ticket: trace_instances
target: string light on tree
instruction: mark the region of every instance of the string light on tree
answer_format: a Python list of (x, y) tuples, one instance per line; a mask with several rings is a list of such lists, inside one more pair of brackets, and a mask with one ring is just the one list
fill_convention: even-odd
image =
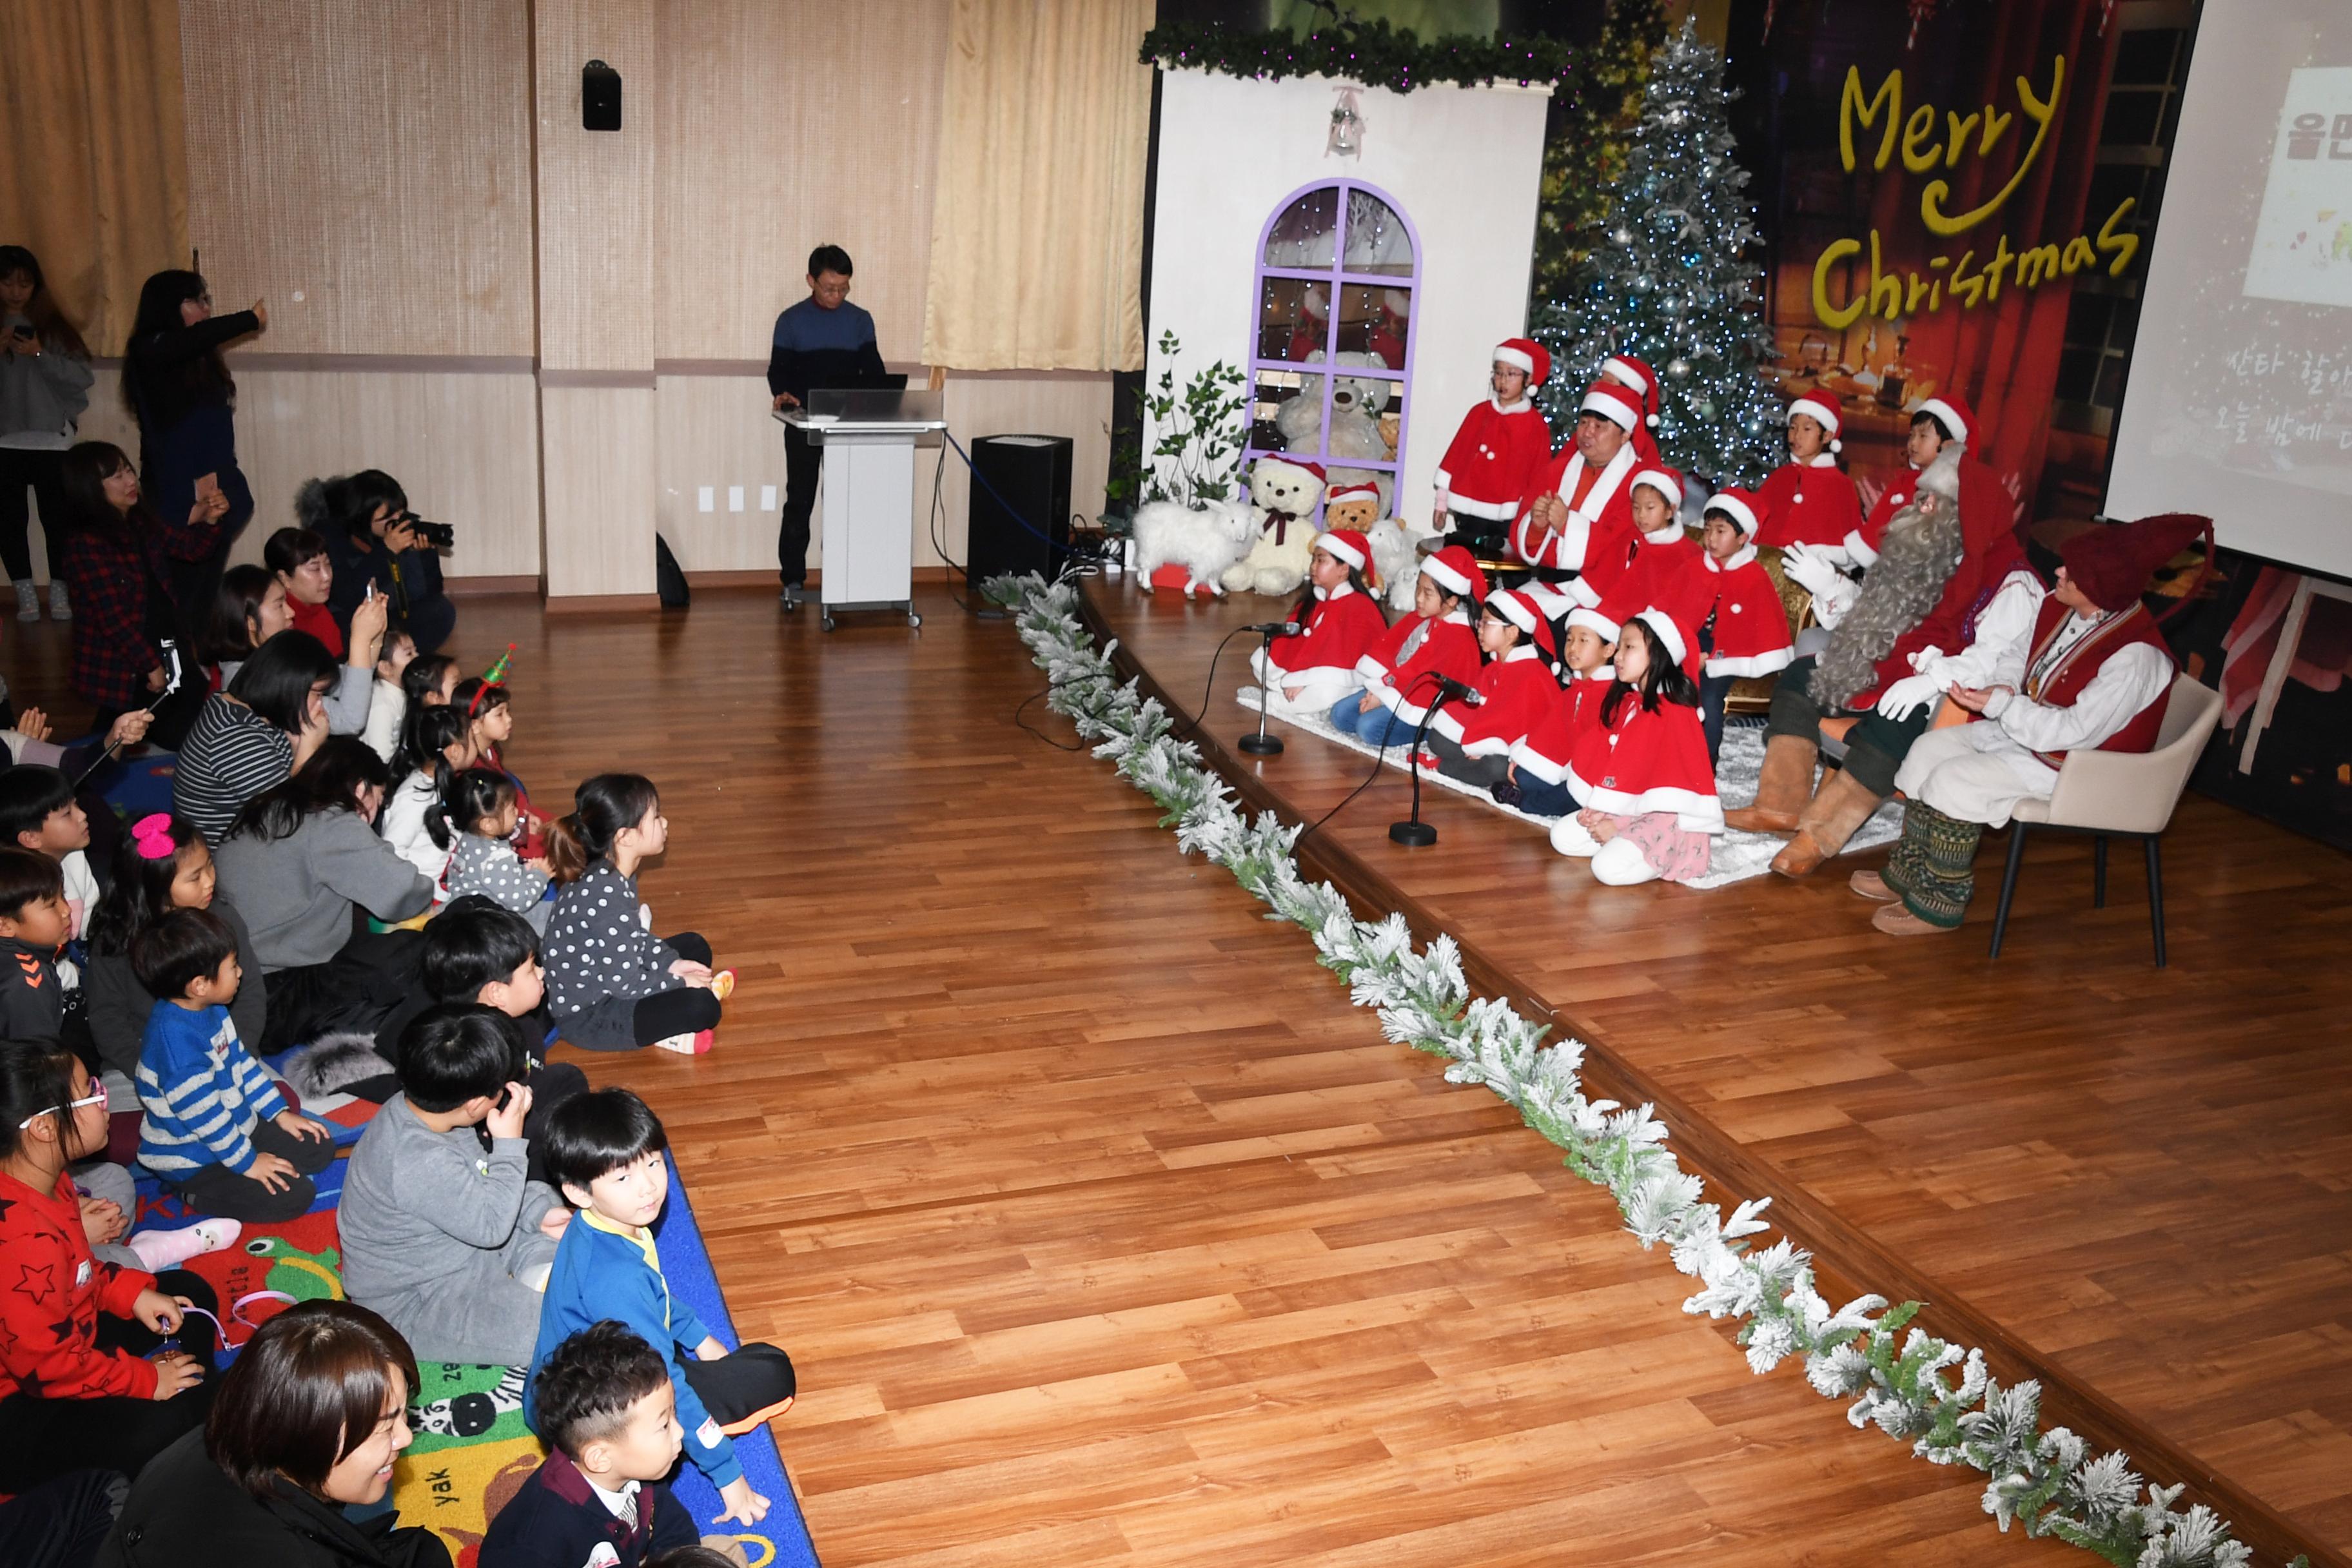
[(1560, 292), (1535, 307), (1531, 332), (1570, 373), (1553, 377), (1537, 395), (1556, 431), (1571, 426), (1586, 378), (1611, 353), (1627, 353), (1664, 368), (1657, 438), (1669, 461), (1713, 482), (1759, 482), (1780, 460), (1780, 403), (1758, 373), (1773, 350), (1760, 319), (1762, 268), (1748, 257), (1760, 239), (1725, 117), (1721, 54), (1701, 43), (1688, 23), (1651, 58), (1642, 115), (1601, 232), (1608, 237)]

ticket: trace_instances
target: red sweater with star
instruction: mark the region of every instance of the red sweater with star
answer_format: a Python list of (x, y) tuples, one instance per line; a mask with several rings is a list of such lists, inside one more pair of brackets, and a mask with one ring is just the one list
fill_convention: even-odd
[(46, 1194), (0, 1173), (0, 1400), (19, 1393), (44, 1398), (117, 1396), (152, 1398), (158, 1382), (152, 1363), (122, 1352), (100, 1350), (95, 1342), (97, 1314), (131, 1318), (137, 1296), (156, 1285), (152, 1275), (94, 1260), (81, 1221), (79, 1198), (69, 1173), (61, 1172), (54, 1190)]
[(1853, 481), (1827, 458), (1808, 465), (1788, 462), (1770, 474), (1758, 493), (1759, 531), (1753, 542), (1763, 547), (1781, 548), (1792, 543), (1838, 545), (1863, 525), (1864, 518)]
[(1489, 396), (1466, 413), (1434, 476), (1434, 486), (1448, 510), (1507, 523), (1516, 518), (1529, 482), (1552, 456), (1549, 426), (1532, 401), (1526, 399), (1507, 410)]
[(1468, 757), (1504, 756), (1549, 712), (1560, 689), (1551, 669), (1532, 644), (1521, 644), (1485, 666), (1472, 685), (1486, 700), (1479, 707), (1450, 702), (1431, 721), (1430, 731), (1454, 741)]

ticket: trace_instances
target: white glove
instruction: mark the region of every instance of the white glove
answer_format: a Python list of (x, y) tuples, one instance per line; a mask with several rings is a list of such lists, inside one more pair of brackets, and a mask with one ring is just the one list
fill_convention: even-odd
[(1877, 712), (1892, 721), (1901, 722), (1927, 705), (1938, 700), (1944, 691), (1941, 684), (1930, 676), (1916, 674), (1892, 682), (1882, 694), (1876, 705)]
[(1801, 551), (1813, 559), (1826, 563), (1842, 571), (1855, 564), (1853, 556), (1843, 542), (1828, 543), (1806, 543), (1784, 547), (1784, 558), (1790, 550)]
[(1834, 629), (1852, 608), (1858, 598), (1859, 584), (1849, 578), (1836, 577), (1828, 586), (1813, 591), (1813, 607), (1817, 620), (1825, 628)]
[(1792, 545), (1783, 549), (1781, 559), (1784, 575), (1819, 595), (1842, 579), (1834, 564), (1816, 554), (1812, 546)]
[(1924, 675), (1937, 674), (1937, 665), (1943, 656), (1940, 647), (1931, 645), (1908, 657), (1909, 663), (1915, 672)]

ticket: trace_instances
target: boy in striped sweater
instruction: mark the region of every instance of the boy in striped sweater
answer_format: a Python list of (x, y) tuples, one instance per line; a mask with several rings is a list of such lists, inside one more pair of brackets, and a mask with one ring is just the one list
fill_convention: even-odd
[(157, 998), (145, 1031), (136, 1084), (142, 1109), (139, 1162), (178, 1191), (190, 1209), (247, 1222), (279, 1222), (306, 1214), (317, 1195), (310, 1177), (332, 1162), (334, 1148), (327, 1127), (291, 1110), (272, 1080), (239, 1039), (228, 1010), (243, 979), (231, 932), (209, 910), (178, 909), (141, 933), (131, 945), (131, 965), (143, 986)]

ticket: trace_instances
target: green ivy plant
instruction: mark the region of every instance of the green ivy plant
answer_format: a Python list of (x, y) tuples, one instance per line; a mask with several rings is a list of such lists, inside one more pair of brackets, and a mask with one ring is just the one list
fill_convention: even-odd
[(1166, 69), (1197, 69), (1243, 78), (1274, 80), (1320, 75), (1403, 93), (1432, 85), (1480, 86), (1501, 80), (1525, 85), (1559, 83), (1575, 68), (1576, 52), (1567, 44), (1541, 37), (1488, 38), (1467, 34), (1445, 35), (1425, 43), (1411, 30), (1393, 28), (1387, 21), (1339, 17), (1302, 37), (1282, 30), (1245, 31), (1213, 23), (1162, 23), (1144, 35), (1139, 60)]
[(1173, 331), (1163, 331), (1157, 346), (1161, 367), (1157, 382), (1145, 393), (1144, 403), (1154, 439), (1140, 480), (1145, 502), (1173, 501), (1191, 510), (1234, 494), (1236, 461), (1242, 449), (1243, 372), (1221, 359), (1180, 384), (1175, 371), (1181, 345)]

